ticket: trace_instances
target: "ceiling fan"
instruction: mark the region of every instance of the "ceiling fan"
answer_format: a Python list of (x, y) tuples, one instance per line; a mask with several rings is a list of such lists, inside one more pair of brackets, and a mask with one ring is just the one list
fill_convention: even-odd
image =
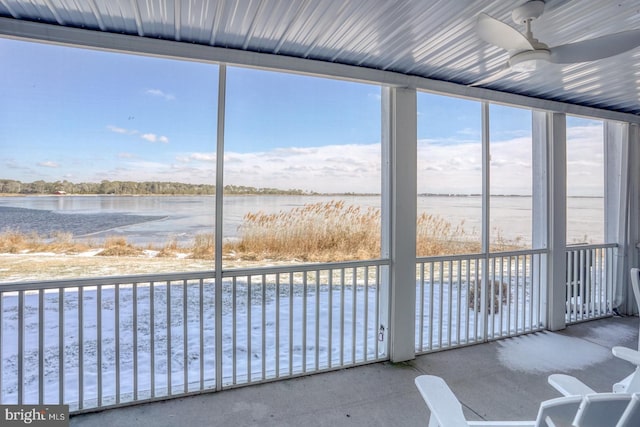
[(484, 13), (480, 14), (477, 19), (477, 33), (482, 40), (508, 51), (509, 59), (503, 68), (495, 74), (473, 84), (473, 86), (480, 86), (497, 80), (511, 73), (534, 71), (549, 63), (567, 64), (572, 63), (587, 62), (614, 56), (640, 46), (640, 29), (622, 32), (554, 47), (550, 47), (534, 38), (531, 28), (532, 22), (543, 14), (545, 3), (540, 0), (528, 1), (512, 11), (512, 18), (517, 25), (524, 24), (526, 28), (524, 35), (513, 27)]

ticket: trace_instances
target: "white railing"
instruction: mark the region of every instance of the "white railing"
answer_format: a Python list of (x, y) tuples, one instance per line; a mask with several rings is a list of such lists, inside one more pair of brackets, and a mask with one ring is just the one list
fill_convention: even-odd
[[(419, 258), (417, 265), (416, 309), (416, 352), (423, 353), (541, 330), (543, 326), (543, 304), (541, 297), (542, 257), (546, 256), (546, 250), (524, 250), (509, 252)], [(482, 283), (490, 283), (485, 288)]]
[[(215, 272), (183, 273), (117, 277), (0, 285), (0, 404), (66, 403), (74, 413), (90, 410), (195, 393), (340, 368), (387, 359), (386, 343), (377, 340), (379, 324), (388, 324), (388, 319), (381, 319), (380, 283), (388, 270), (386, 260), (225, 271), (221, 276), (221, 300), (217, 301)], [(216, 330), (216, 324), (221, 325), (220, 334)]]
[(566, 323), (573, 323), (612, 315), (612, 305), (615, 276), (615, 257), (618, 245), (614, 244), (586, 245), (578, 245), (567, 248), (566, 255), (567, 264), (566, 273)]
[[(215, 271), (203, 272), (128, 276), (0, 285), (0, 403), (68, 403), (73, 413), (292, 377), (388, 359), (387, 340), (379, 341), (380, 326), (389, 324), (385, 285), (388, 281), (389, 262), (382, 260), (223, 271), (217, 280)], [(416, 271), (416, 353), (424, 353), (542, 330), (544, 324), (543, 295), (546, 250), (525, 250), (510, 252), (419, 258)], [(586, 245), (567, 249), (567, 323), (610, 315), (616, 245)]]

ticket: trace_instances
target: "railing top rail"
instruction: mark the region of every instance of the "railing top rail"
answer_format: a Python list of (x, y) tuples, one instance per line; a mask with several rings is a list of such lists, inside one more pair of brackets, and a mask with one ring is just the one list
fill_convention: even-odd
[(0, 283), (0, 292), (5, 292), (52, 289), (97, 286), (103, 285), (126, 284), (158, 282), (207, 279), (215, 277), (215, 271), (209, 270), (210, 271), (187, 272), (168, 273), (158, 274), (144, 274), (112, 276), (66, 279), (39, 281), (15, 282)]
[(571, 252), (575, 251), (595, 249), (614, 248), (618, 247), (618, 243), (602, 243), (598, 244), (581, 244), (567, 245), (566, 250), (567, 252), (571, 251)]
[[(188, 280), (213, 279), (216, 274), (214, 270), (187, 272), (112, 276), (66, 279), (39, 281), (13, 282), (0, 283), (0, 292), (32, 291), (39, 290), (82, 287), (113, 285), (118, 284), (151, 283), (171, 282)], [(221, 277), (255, 276), (257, 275), (338, 269), (385, 265), (389, 265), (389, 260), (383, 259), (373, 259), (373, 260), (304, 264), (299, 265), (291, 264), (287, 265), (224, 270)]]
[(415, 260), (418, 262), (430, 262), (451, 261), (468, 260), (499, 257), (538, 254), (548, 253), (548, 249), (523, 249), (521, 250), (509, 251), (501, 252), (479, 253), (466, 254), (444, 255), (423, 257), (419, 257)]
[(305, 264), (297, 265), (275, 266), (251, 268), (224, 270), (221, 277), (255, 276), (266, 274), (277, 274), (293, 272), (318, 271), (322, 271), (349, 268), (389, 265), (390, 261), (387, 259), (373, 259), (369, 260), (364, 260), (337, 262)]

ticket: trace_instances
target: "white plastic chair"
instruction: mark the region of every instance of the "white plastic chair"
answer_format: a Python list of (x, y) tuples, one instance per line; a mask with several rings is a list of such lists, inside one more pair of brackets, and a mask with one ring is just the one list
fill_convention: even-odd
[(444, 380), (440, 377), (428, 375), (422, 375), (415, 378), (415, 383), (430, 411), (429, 427), (467, 427), (471, 426), (498, 427), (570, 427), (578, 412), (584, 396), (566, 396), (541, 402), (536, 421), (467, 421), (462, 410), (462, 406)]
[[(630, 362), (636, 366), (635, 371), (621, 381), (614, 384), (612, 390), (615, 393), (640, 393), (640, 352), (626, 347), (617, 346), (612, 348), (613, 355), (623, 360)], [(583, 395), (597, 393), (581, 381), (573, 376), (562, 374), (553, 374), (548, 377), (548, 383), (564, 396), (577, 395)]]
[(622, 416), (632, 400), (632, 395), (625, 393), (598, 393), (585, 395), (573, 422), (573, 426), (580, 427), (617, 427)]
[[(613, 384), (612, 391), (615, 393), (640, 393), (640, 351), (635, 350), (625, 347), (617, 346), (612, 348), (612, 352), (614, 356), (631, 363), (636, 366), (634, 372), (622, 380)], [(565, 396), (572, 395), (584, 395), (596, 392), (579, 380), (568, 375), (560, 374), (554, 374), (548, 377), (548, 382), (562, 394)], [(633, 267), (630, 271), (632, 290), (640, 313), (640, 269)]]
[[(614, 384), (613, 389), (614, 392), (623, 392), (636, 393), (640, 392), (640, 352), (624, 347), (619, 346), (613, 348), (612, 351), (615, 356), (633, 364), (637, 367), (634, 372), (622, 380)], [(632, 268), (630, 271), (632, 289), (640, 314), (640, 269), (636, 268)]]
[(622, 415), (616, 427), (636, 427), (640, 426), (640, 394), (637, 393), (632, 395), (631, 401)]

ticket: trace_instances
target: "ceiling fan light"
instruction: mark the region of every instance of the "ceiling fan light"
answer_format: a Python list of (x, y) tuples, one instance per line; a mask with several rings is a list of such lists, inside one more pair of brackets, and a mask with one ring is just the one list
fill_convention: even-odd
[(548, 50), (540, 49), (530, 51), (525, 51), (512, 56), (509, 60), (509, 64), (512, 70), (516, 72), (530, 72), (538, 69), (550, 62), (550, 53)]

